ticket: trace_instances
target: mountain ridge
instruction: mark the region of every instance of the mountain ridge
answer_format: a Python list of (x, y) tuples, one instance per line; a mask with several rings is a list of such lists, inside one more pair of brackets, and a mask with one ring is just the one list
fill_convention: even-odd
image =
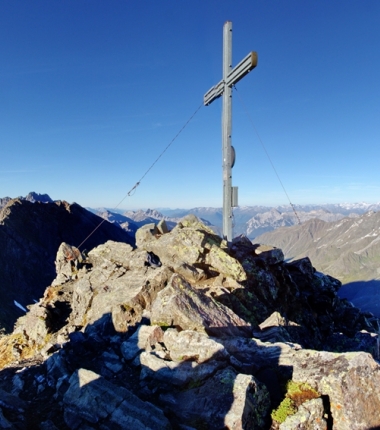
[(25, 307), (40, 297), (47, 286), (51, 283), (55, 276), (54, 257), (57, 248), (62, 241), (67, 241), (78, 244), (84, 240), (93, 232), (85, 244), (86, 248), (96, 246), (112, 237), (117, 240), (133, 244), (134, 240), (127, 232), (107, 222), (100, 225), (102, 219), (86, 210), (76, 203), (70, 204), (64, 201), (48, 202), (31, 201), (17, 198), (8, 200), (7, 204), (0, 209), (0, 272), (2, 276), (2, 284), (0, 290), (0, 325), (10, 331), (16, 318), (23, 312), (14, 304), (14, 300)]

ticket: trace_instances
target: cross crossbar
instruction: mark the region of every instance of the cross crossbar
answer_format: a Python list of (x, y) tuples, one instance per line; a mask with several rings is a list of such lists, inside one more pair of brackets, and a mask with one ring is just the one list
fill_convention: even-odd
[(224, 85), (231, 87), (243, 78), (247, 74), (257, 66), (257, 53), (252, 51), (228, 74), (226, 81), (222, 80), (216, 85), (209, 90), (204, 96), (204, 105), (206, 106), (212, 103), (214, 100), (222, 95), (224, 90)]

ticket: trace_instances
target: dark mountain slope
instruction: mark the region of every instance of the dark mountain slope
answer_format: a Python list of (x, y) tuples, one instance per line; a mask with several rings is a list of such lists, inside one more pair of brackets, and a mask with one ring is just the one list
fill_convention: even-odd
[[(62, 201), (51, 203), (32, 202), (19, 199), (14, 199), (9, 201), (7, 205), (0, 210), (0, 272), (1, 276), (0, 293), (0, 326), (10, 330), (16, 319), (23, 312), (14, 305), (14, 299), (24, 307), (40, 297), (55, 277), (54, 259), (59, 245), (63, 242), (73, 243), (78, 246), (99, 224), (102, 219), (86, 210), (77, 204), (72, 204)], [(82, 248), (90, 249), (109, 240), (122, 242), (133, 243), (133, 239), (122, 229), (105, 221), (86, 242)]]

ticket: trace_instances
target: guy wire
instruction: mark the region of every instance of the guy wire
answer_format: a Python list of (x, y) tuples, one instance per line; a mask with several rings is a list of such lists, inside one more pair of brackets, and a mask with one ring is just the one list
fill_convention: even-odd
[(262, 140), (261, 139), (259, 134), (248, 111), (248, 110), (235, 86), (234, 87), (234, 88), (244, 109), (247, 116), (251, 123), (261, 145), (274, 171), (283, 190), (295, 215), (298, 221), (298, 224), (301, 224), (301, 221), (296, 211), (295, 207), (291, 201), (287, 192), (272, 161), (270, 156)]
[[(134, 194), (134, 193), (141, 182), (146, 176), (163, 155), (169, 148), (178, 137), (181, 133), (191, 121), (201, 108), (203, 105), (203, 100), (199, 107), (195, 111), (185, 123), (174, 137), (159, 155), (142, 176), (128, 192), (121, 200), (112, 210), (114, 210), (118, 208), (126, 198)], [(77, 248), (79, 249), (94, 233), (107, 219), (103, 219), (94, 229), (80, 244)]]

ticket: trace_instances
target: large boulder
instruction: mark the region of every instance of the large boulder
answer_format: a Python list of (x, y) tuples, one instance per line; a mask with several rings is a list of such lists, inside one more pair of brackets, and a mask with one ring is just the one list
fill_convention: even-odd
[(179, 332), (175, 329), (168, 329), (164, 332), (163, 341), (169, 353), (171, 360), (179, 362), (186, 360), (196, 361), (198, 364), (212, 360), (229, 360), (229, 355), (221, 342), (216, 339), (211, 338), (205, 334), (190, 330), (184, 330)]
[(271, 407), (269, 396), (267, 389), (251, 375), (238, 374), (233, 368), (229, 367), (219, 371), (204, 384), (172, 395), (168, 394), (162, 397), (170, 409), (180, 420), (184, 424), (193, 428), (205, 428), (212, 430), (228, 429), (232, 430), (255, 429), (268, 429), (268, 418)]
[(218, 369), (225, 367), (225, 363), (218, 361), (211, 361), (198, 364), (197, 362), (184, 360), (180, 362), (175, 362), (167, 359), (154, 352), (142, 352), (139, 358), (141, 369), (141, 380), (151, 381), (154, 387), (164, 390), (166, 389), (170, 391), (174, 387), (184, 388), (189, 385), (196, 385), (203, 381), (205, 381), (212, 377)]
[(329, 399), (330, 410), (334, 425), (334, 429), (342, 430), (378, 428), (380, 424), (380, 417), (379, 413), (380, 407), (380, 365), (366, 352), (335, 353), (309, 350), (301, 350), (289, 355), (279, 357), (278, 366), (291, 366), (293, 370), (292, 379), (296, 381), (305, 381)]
[(252, 333), (251, 326), (246, 322), (235, 314), (232, 310), (193, 288), (185, 279), (178, 275), (174, 274), (165, 288), (157, 294), (157, 297), (152, 306), (151, 311), (151, 323), (162, 326), (175, 326), (185, 330), (196, 330), (216, 337), (235, 336), (244, 336), (249, 337)]
[(145, 226), (136, 232), (136, 242), (138, 247), (154, 253), (159, 257), (162, 263), (172, 267), (181, 266), (184, 264), (202, 268), (210, 272), (217, 272), (239, 281), (247, 280), (244, 270), (239, 262), (230, 256), (228, 252), (227, 243), (218, 236), (210, 229), (204, 225), (195, 216), (186, 216), (169, 234), (157, 234), (153, 226)]
[(150, 403), (142, 401), (132, 393), (124, 388), (115, 385), (90, 370), (82, 369), (78, 369), (71, 377), (69, 381), (69, 387), (64, 396), (65, 421), (67, 426), (73, 430), (84, 428), (88, 424), (92, 424), (99, 428), (107, 430), (132, 428), (138, 430), (158, 429), (167, 430), (171, 429), (171, 425), (161, 410), (154, 406)]

